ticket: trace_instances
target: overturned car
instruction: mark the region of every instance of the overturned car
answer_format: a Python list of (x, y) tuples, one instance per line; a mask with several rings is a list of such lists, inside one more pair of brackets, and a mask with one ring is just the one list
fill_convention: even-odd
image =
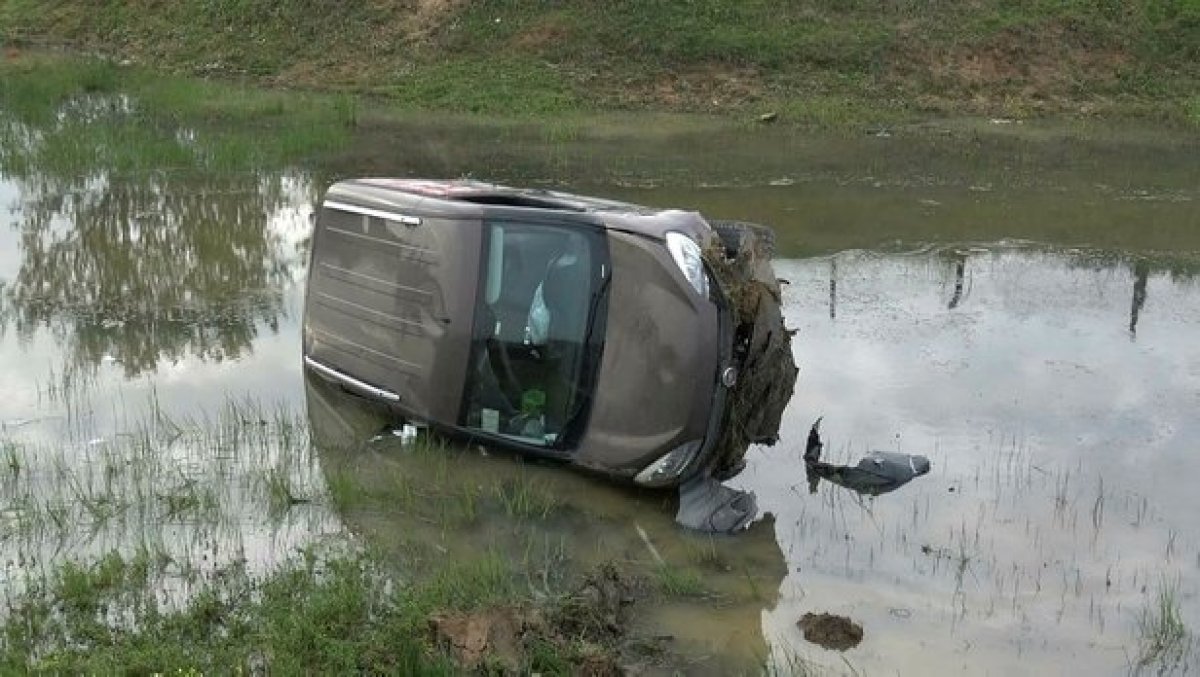
[(740, 471), (749, 444), (773, 444), (797, 374), (780, 309), (779, 286), (770, 265), (771, 231), (748, 224), (707, 221), (696, 212), (658, 209), (558, 192), (513, 188), (467, 180), (356, 179), (333, 184), (317, 210), (304, 314), (303, 359), (310, 372), (388, 407), (399, 419), (492, 447), (554, 459), (613, 478), (651, 487), (675, 487), (700, 477), (726, 480)]

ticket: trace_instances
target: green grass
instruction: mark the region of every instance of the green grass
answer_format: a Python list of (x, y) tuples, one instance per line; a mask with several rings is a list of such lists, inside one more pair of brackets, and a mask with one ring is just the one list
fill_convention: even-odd
[(1195, 95), (1188, 99), (1185, 105), (1185, 114), (1192, 124), (1200, 126), (1200, 95)]
[(396, 83), (373, 89), (373, 93), (384, 95), (394, 104), (413, 109), (436, 109), (458, 114), (479, 114), (523, 117), (542, 116), (585, 110), (587, 106), (581, 98), (558, 73), (539, 60), (524, 58), (499, 57), (492, 59), (451, 59), (431, 64)]
[(494, 488), (494, 493), (506, 515), (513, 518), (524, 519), (524, 518), (545, 519), (561, 504), (560, 500), (550, 492), (547, 487), (527, 477), (522, 476), (513, 481), (500, 483)]
[[(436, 574), (420, 580), (399, 582), (376, 554), (310, 549), (272, 573), (257, 578), (235, 563), (197, 583), (185, 605), (173, 608), (159, 603), (155, 590), (175, 574), (172, 560), (147, 548), (127, 559), (114, 551), (87, 565), (66, 561), (50, 572), (44, 584), (36, 584), (12, 601), (0, 628), (0, 672), (7, 674), (215, 673), (226, 674), (266, 670), (274, 674), (462, 674), (459, 666), (430, 640), (429, 623), (434, 615), (528, 604), (515, 584), (519, 577), (508, 559), (494, 552), (446, 563)], [(609, 650), (599, 643), (561, 635), (549, 625), (545, 637), (533, 631), (519, 635), (519, 672), (538, 671), (550, 674), (573, 674), (580, 662)], [(547, 600), (547, 615), (590, 611), (576, 599)]]
[[(1200, 84), (1200, 7), (1195, 0), (1057, 0), (954, 2), (831, 0), (785, 3), (762, 0), (693, 0), (688, 3), (568, 0), (551, 4), (514, 1), (430, 4), (430, 11), (414, 12), (412, 4), (351, 0), (333, 5), (309, 0), (280, 4), (256, 0), (230, 0), (208, 3), (161, 3), (139, 0), (98, 6), (76, 0), (10, 0), (0, 8), (0, 39), (25, 44), (65, 42), (175, 72), (208, 74), (345, 92), (374, 92), (405, 108), (494, 115), (539, 116), (612, 109), (711, 111), (742, 115), (777, 109), (786, 123), (847, 128), (932, 113), (984, 113), (1138, 115), (1183, 122), (1182, 105)], [(96, 71), (92, 83), (101, 88), (112, 74)], [(342, 115), (354, 120), (354, 104)]]
[[(279, 674), (322, 673), (455, 674), (452, 663), (425, 644), (425, 613), (443, 600), (438, 595), (394, 585), (368, 560), (355, 557), (308, 558), (306, 563), (286, 568), (258, 581), (237, 573), (220, 579), (197, 594), (184, 609), (159, 610), (152, 589), (136, 579), (153, 573), (152, 563), (128, 562), (112, 553), (88, 568), (67, 563), (58, 570), (53, 588), (29, 595), (13, 608), (4, 625), (0, 672), (111, 674), (115, 672), (235, 673), (259, 665)], [(137, 611), (136, 624), (111, 621), (124, 610)]]
[(655, 581), (660, 593), (669, 597), (701, 597), (708, 593), (703, 577), (698, 571), (690, 568), (662, 565), (655, 571)]
[(1179, 667), (1186, 658), (1192, 642), (1191, 634), (1182, 618), (1179, 604), (1177, 583), (1164, 581), (1160, 583), (1153, 598), (1138, 617), (1138, 653), (1135, 666), (1140, 669), (1159, 666), (1158, 675)]
[(191, 78), (165, 77), (142, 68), (122, 67), (110, 62), (31, 56), (0, 62), (0, 109), (11, 122), (41, 132), (34, 140), (12, 124), (0, 124), (0, 170), (19, 177), (27, 174), (86, 175), (104, 171), (118, 176), (167, 170), (226, 171), (273, 168), (335, 150), (346, 142), (359, 114), (356, 100), (348, 95), (316, 95), (270, 90)]

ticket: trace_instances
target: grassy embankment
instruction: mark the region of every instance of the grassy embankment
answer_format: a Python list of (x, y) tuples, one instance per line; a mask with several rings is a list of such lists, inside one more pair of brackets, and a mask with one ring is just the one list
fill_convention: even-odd
[(136, 0), (98, 5), (74, 1), (8, 0), (0, 6), (0, 38), (10, 45), (60, 44), (177, 72), (248, 76), (258, 82), (373, 94), (405, 108), (525, 116), (608, 110), (659, 110), (727, 113), (749, 119), (771, 110), (790, 123), (846, 128), (945, 114), (1135, 117), (1200, 124), (1200, 0), (912, 2), (753, 1), (705, 0), (670, 3), (565, 1), (553, 3), (437, 1), (349, 2), (233, 0), (207, 3), (166, 3)]

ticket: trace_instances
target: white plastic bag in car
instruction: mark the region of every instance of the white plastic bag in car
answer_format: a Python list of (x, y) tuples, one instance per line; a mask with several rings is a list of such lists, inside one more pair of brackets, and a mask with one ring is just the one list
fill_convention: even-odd
[(535, 292), (526, 323), (524, 341), (527, 345), (544, 346), (548, 337), (550, 318), (549, 310), (545, 304), (543, 297), (543, 286), (539, 284)]

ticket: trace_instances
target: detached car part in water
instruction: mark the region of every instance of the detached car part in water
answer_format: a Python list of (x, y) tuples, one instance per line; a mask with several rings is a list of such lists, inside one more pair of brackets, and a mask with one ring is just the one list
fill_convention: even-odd
[(304, 318), (303, 351), (307, 369), (351, 391), (384, 404), (402, 421), (425, 425), (442, 434), (524, 454), (553, 459), (612, 478), (650, 487), (698, 486), (697, 480), (720, 481), (739, 473), (749, 444), (773, 444), (797, 374), (780, 309), (779, 286), (769, 263), (773, 236), (766, 228), (734, 222), (709, 222), (696, 212), (647, 207), (544, 190), (518, 189), (467, 180), (358, 179), (337, 183), (328, 190), (316, 214)]
[(819, 434), (820, 417), (810, 428), (804, 457), (810, 493), (815, 493), (822, 479), (862, 494), (875, 496), (895, 490), (917, 477), (927, 474), (932, 466), (925, 456), (894, 452), (872, 451), (855, 466), (842, 466), (825, 463), (819, 459), (824, 445)]

